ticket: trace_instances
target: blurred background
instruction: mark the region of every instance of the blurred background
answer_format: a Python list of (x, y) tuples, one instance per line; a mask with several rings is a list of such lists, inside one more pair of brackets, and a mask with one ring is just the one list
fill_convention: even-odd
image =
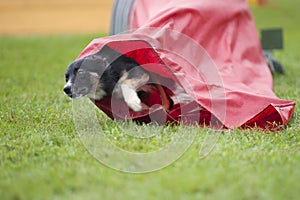
[(74, 34), (97, 33), (107, 33), (109, 29), (111, 11), (113, 0), (0, 0), (0, 35), (16, 35), (39, 34)]
[[(74, 34), (97, 33), (108, 33), (111, 15), (111, 11), (113, 3), (113, 0), (0, 0), (0, 35), (18, 35), (41, 34)], [(256, 6), (265, 4), (269, 0), (246, 0), (252, 5)]]

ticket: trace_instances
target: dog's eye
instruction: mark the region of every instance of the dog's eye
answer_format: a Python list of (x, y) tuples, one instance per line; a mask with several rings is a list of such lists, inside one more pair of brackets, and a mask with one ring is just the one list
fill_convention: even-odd
[(78, 75), (82, 74), (81, 75), (85, 73), (86, 71), (79, 69), (77, 72)]

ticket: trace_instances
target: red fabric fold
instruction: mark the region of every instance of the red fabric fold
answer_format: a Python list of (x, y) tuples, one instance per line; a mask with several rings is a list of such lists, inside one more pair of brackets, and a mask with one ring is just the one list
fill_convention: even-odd
[[(193, 101), (186, 103), (175, 104), (168, 114), (156, 105), (161, 103), (160, 97), (156, 90), (141, 100), (151, 108), (139, 113), (129, 110), (123, 101), (108, 98), (94, 103), (110, 117), (116, 119), (133, 119), (137, 121), (149, 123), (155, 120), (163, 124), (169, 122), (182, 122), (204, 124), (223, 128), (244, 127), (253, 127), (270, 128), (276, 126), (281, 127), (287, 124), (293, 113), (295, 102), (287, 100), (282, 100), (275, 96), (272, 90), (272, 76), (264, 60), (254, 21), (247, 4), (244, 0), (184, 0), (139, 0), (134, 3), (131, 20), (129, 25), (134, 31), (124, 34), (95, 39), (88, 45), (78, 58), (82, 58), (97, 52), (105, 45), (127, 56), (132, 58), (144, 68), (150, 72), (158, 74), (171, 88), (172, 83), (182, 87), (186, 93), (192, 97)], [(175, 95), (169, 90), (169, 96)], [(114, 105), (119, 105), (117, 111)]]

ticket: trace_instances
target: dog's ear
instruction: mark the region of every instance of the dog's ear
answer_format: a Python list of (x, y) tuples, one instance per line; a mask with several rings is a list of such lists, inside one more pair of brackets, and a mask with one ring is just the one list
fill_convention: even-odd
[(106, 60), (105, 61), (109, 64), (113, 63), (114, 61), (123, 56), (122, 54), (114, 50), (106, 45), (103, 48), (94, 55), (98, 56), (103, 57), (101, 58)]
[(82, 62), (80, 62), (80, 69), (84, 71), (96, 73), (99, 75), (101, 75), (105, 70), (108, 66), (109, 65), (105, 58), (102, 57), (102, 56), (95, 54), (86, 57), (82, 59)]
[(110, 66), (110, 64), (114, 62), (117, 59), (123, 55), (114, 50), (106, 46), (104, 46), (101, 50), (96, 53), (92, 55), (90, 55), (82, 59), (82, 62), (77, 62), (80, 64), (80, 68), (87, 71), (99, 73), (103, 73), (103, 72), (106, 68)]

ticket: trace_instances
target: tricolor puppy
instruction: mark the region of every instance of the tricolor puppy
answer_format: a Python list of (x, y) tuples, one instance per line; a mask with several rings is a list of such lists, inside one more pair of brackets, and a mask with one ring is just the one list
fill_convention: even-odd
[(118, 98), (123, 99), (128, 106), (130, 108), (134, 111), (138, 112), (142, 111), (145, 107), (138, 96), (138, 92), (140, 88), (148, 83), (151, 78), (151, 83), (155, 82), (155, 85), (161, 95), (163, 108), (168, 111), (170, 109), (171, 103), (163, 88), (156, 80), (153, 75), (150, 78), (150, 74), (141, 67), (134, 60), (123, 55), (106, 46), (97, 53), (78, 60), (70, 64), (65, 75), (66, 80), (66, 84), (64, 87), (65, 94), (74, 99), (85, 96), (95, 100), (99, 100), (105, 97), (110, 97), (112, 96)]

